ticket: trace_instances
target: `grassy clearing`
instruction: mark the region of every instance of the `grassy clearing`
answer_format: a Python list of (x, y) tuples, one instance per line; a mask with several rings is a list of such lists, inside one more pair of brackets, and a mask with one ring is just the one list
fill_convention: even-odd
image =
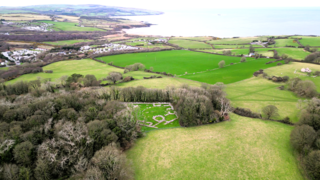
[[(107, 77), (108, 73), (113, 71), (123, 73), (123, 69), (116, 68), (111, 66), (94, 61), (90, 59), (85, 59), (81, 60), (73, 60), (57, 62), (44, 67), (43, 66), (43, 70), (51, 70), (54, 72), (52, 73), (43, 73), (29, 74), (23, 75), (13, 80), (7, 82), (10, 83), (14, 83), (18, 81), (27, 81), (36, 80), (38, 76), (39, 77), (44, 78), (51, 78), (51, 81), (55, 82), (56, 81), (62, 76), (67, 75), (71, 75), (75, 73), (84, 75), (91, 74), (95, 75), (97, 79), (101, 79)], [(151, 75), (152, 74), (140, 71), (135, 71), (124, 74), (124, 77), (129, 76), (131, 76), (137, 79), (143, 79), (143, 77), (146, 77)]]
[(182, 40), (172, 39), (174, 40), (170, 40), (169, 43), (177, 45), (184, 48), (196, 49), (203, 48), (208, 48), (208, 49), (212, 48), (211, 46), (202, 42), (195, 41), (185, 40), (180, 39)]
[(303, 45), (306, 46), (306, 45), (315, 46), (320, 46), (320, 37), (302, 37), (302, 39), (298, 41)]
[(66, 40), (62, 41), (48, 42), (44, 42), (42, 43), (53, 45), (71, 45), (77, 43), (85, 42), (89, 42), (93, 40), (86, 40), (80, 39), (78, 40)]
[(301, 60), (303, 60), (306, 56), (310, 54), (311, 53), (303, 50), (305, 49), (301, 48), (276, 48), (275, 50), (277, 51), (279, 56), (283, 55), (281, 54), (286, 54), (290, 57), (294, 59)]
[[(226, 91), (228, 99), (230, 99), (233, 107), (237, 107), (248, 108), (254, 112), (261, 113), (262, 108), (268, 105), (275, 105), (279, 110), (279, 115), (280, 115), (277, 119), (282, 119), (288, 116), (293, 123), (298, 121), (299, 110), (296, 105), (299, 99), (293, 92), (285, 90), (280, 90), (276, 87), (286, 84), (282, 83), (275, 83), (266, 79), (258, 77), (253, 77), (248, 79), (238, 82), (227, 85)], [(285, 66), (281, 67), (284, 68)]]
[[(157, 128), (142, 126), (142, 130), (145, 131), (157, 130), (158, 129), (167, 128), (180, 127), (179, 122), (176, 115), (174, 114), (167, 115), (170, 111), (170, 113), (174, 113), (174, 110), (166, 110), (171, 107), (169, 106), (164, 106), (169, 104), (158, 104), (161, 106), (155, 106), (152, 104), (135, 104), (133, 105), (138, 105), (141, 111), (142, 111), (143, 119), (144, 120), (146, 125), (150, 125), (149, 123), (153, 123), (151, 125), (157, 127)], [(159, 123), (153, 119), (154, 116), (158, 116), (157, 115), (160, 115), (164, 117), (165, 119), (165, 121), (160, 123)], [(167, 124), (165, 124), (167, 120), (168, 121), (174, 120), (172, 119), (177, 119), (172, 122)], [(158, 117), (157, 120), (160, 120), (163, 119)]]
[(217, 40), (208, 41), (208, 43), (213, 44), (246, 44), (250, 43), (254, 40), (258, 40), (263, 41), (268, 39), (264, 37), (244, 37), (242, 38), (228, 38)]
[(181, 78), (174, 77), (176, 78), (168, 77), (162, 77), (164, 78), (149, 79), (145, 79), (134, 81), (132, 81), (125, 83), (118, 84), (117, 86), (122, 87), (135, 87), (142, 86), (148, 88), (164, 89), (168, 87), (179, 87), (184, 84), (189, 84), (187, 85), (199, 87), (201, 86), (201, 83), (199, 82)]
[(23, 21), (40, 20), (51, 20), (51, 18), (49, 16), (45, 15), (29, 14), (0, 14), (0, 19), (5, 19), (7, 21)]
[(290, 144), (289, 139), (293, 127), (279, 123), (254, 119), (231, 115), (231, 121), (215, 124), (197, 127), (168, 129), (149, 132), (146, 137), (139, 139), (132, 149), (127, 152), (127, 157), (132, 161), (135, 172), (135, 179), (160, 179), (197, 179), (201, 176), (201, 179), (238, 179), (303, 179), (298, 168), (298, 164), (293, 153), (293, 149)]
[(101, 29), (90, 27), (80, 27), (79, 28), (78, 23), (66, 22), (62, 22), (46, 21), (40, 21), (42, 22), (51, 24), (55, 24), (54, 25), (53, 29), (60, 31), (104, 31)]
[[(311, 77), (307, 76), (307, 73), (303, 73), (301, 72), (301, 68), (310, 68), (313, 72), (316, 71), (320, 71), (320, 65), (301, 63), (294, 62), (287, 65), (274, 67), (272, 68), (266, 69), (265, 72), (270, 75), (283, 76), (289, 76), (290, 78), (297, 77), (298, 77), (303, 80), (310, 80), (314, 82), (317, 87), (317, 91), (320, 92), (320, 77)], [(293, 72), (297, 71), (296, 72), (296, 73)]]
[(285, 47), (286, 45), (291, 46), (297, 46), (295, 47), (299, 46), (299, 44), (295, 42), (292, 42), (295, 40), (291, 39), (276, 39), (275, 42), (276, 40), (276, 44), (274, 44), (278, 47)]

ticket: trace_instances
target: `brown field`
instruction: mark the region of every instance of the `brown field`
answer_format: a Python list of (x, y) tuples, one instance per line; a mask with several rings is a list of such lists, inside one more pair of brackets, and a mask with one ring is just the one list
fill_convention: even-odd
[(66, 19), (69, 21), (67, 22), (71, 22), (78, 23), (80, 18), (80, 17), (73, 16), (59, 15), (58, 18), (55, 18), (59, 21), (64, 21)]
[(39, 20), (51, 20), (51, 18), (50, 17), (45, 15), (29, 14), (1, 14), (0, 17), (0, 19), (3, 19), (11, 21), (22, 21)]
[(6, 43), (13, 45), (30, 45), (34, 43), (23, 42), (13, 41), (9, 41)]

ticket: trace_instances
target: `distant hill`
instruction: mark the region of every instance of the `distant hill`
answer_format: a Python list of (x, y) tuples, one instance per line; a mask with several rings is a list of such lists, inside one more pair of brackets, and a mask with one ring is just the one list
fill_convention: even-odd
[(38, 5), (28, 6), (14, 7), (10, 7), (0, 6), (0, 13), (31, 13), (29, 12), (51, 15), (62, 15), (85, 16), (99, 16), (103, 17), (110, 16), (126, 16), (149, 15), (155, 15), (162, 14), (162, 12), (142, 9), (131, 8), (117, 7), (101, 5), (92, 4), (80, 5), (55, 4), (54, 4), (54, 5), (50, 4), (46, 5)]

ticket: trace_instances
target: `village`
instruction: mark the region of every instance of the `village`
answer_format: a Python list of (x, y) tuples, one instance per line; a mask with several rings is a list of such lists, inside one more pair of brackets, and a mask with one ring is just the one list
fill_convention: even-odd
[[(46, 49), (38, 48), (34, 49), (29, 49), (31, 50), (26, 49), (11, 51), (2, 52), (1, 54), (5, 57), (10, 61), (15, 63), (15, 65), (20, 65), (22, 60), (26, 61), (32, 61), (36, 60), (36, 57), (38, 54), (43, 52), (47, 50)], [(5, 65), (8, 66), (8, 61), (4, 62), (1, 62), (1, 65)]]
[(52, 24), (51, 24), (40, 22), (26, 21), (28, 22), (16, 22), (4, 21), (0, 21), (5, 25), (9, 25), (19, 27), (25, 30), (35, 31), (39, 31), (44, 32), (53, 31), (50, 27), (54, 25)]

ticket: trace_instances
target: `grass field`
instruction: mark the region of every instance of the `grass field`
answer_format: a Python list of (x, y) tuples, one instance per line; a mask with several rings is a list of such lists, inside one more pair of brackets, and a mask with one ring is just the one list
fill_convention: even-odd
[(279, 56), (283, 55), (281, 54), (286, 54), (290, 57), (294, 59), (301, 60), (303, 60), (306, 56), (310, 54), (311, 53), (303, 50), (305, 49), (301, 48), (275, 48), (276, 52), (277, 51)]
[(313, 46), (320, 46), (320, 37), (302, 37), (302, 39), (298, 41), (303, 45), (306, 46), (306, 45)]
[(5, 19), (7, 21), (23, 21), (40, 20), (48, 20), (52, 19), (50, 17), (46, 15), (30, 14), (0, 14), (0, 19)]
[(205, 41), (213, 40), (212, 39), (212, 37), (204, 36), (197, 36), (193, 37), (174, 37), (170, 39), (175, 40), (182, 40), (180, 39), (190, 40)]
[(175, 87), (179, 87), (184, 84), (187, 84), (191, 86), (195, 86), (200, 87), (201, 85), (201, 83), (197, 81), (194, 81), (186, 79), (175, 77), (162, 77), (164, 78), (148, 79), (143, 79), (135, 81), (132, 81), (125, 83), (118, 84), (117, 86), (122, 87), (135, 87), (142, 86), (148, 88), (164, 89), (168, 87), (174, 86)]
[(85, 42), (89, 42), (93, 40), (86, 40), (80, 39), (78, 40), (68, 40), (60, 41), (48, 42), (44, 42), (42, 43), (53, 45), (71, 45), (77, 43)]
[[(310, 80), (314, 82), (317, 87), (317, 91), (320, 92), (320, 77), (311, 77), (307, 76), (307, 73), (303, 73), (301, 72), (301, 68), (310, 68), (313, 72), (316, 71), (320, 71), (320, 66), (315, 64), (310, 64), (293, 62), (289, 64), (284, 66), (279, 66), (271, 68), (265, 70), (266, 73), (270, 75), (281, 76), (289, 76), (290, 78), (297, 77), (298, 77), (303, 80)], [(295, 71), (296, 69), (296, 73), (294, 73)]]
[[(280, 116), (275, 119), (282, 119), (288, 116), (292, 122), (298, 122), (298, 114), (300, 110), (296, 107), (297, 103), (299, 99), (293, 92), (285, 90), (280, 90), (276, 87), (282, 86), (280, 85), (285, 85), (285, 83), (275, 83), (266, 79), (258, 77), (253, 77), (248, 79), (238, 82), (226, 85), (227, 89), (226, 87), (227, 98), (231, 100), (233, 107), (237, 107), (248, 108), (254, 112), (261, 113), (262, 108), (268, 105), (275, 105), (279, 110), (279, 114)], [(282, 69), (285, 67), (283, 65)]]
[(59, 21), (64, 21), (66, 19), (70, 22), (78, 23), (80, 18), (81, 17), (72, 16), (62, 15), (58, 15), (58, 17), (56, 19)]
[(299, 46), (299, 44), (295, 42), (292, 42), (295, 40), (291, 39), (278, 39), (274, 40), (276, 41), (276, 47), (285, 47), (286, 45), (291, 46), (297, 46), (295, 47)]
[(238, 116), (232, 114), (230, 121), (209, 125), (187, 128), (179, 128), (153, 131), (148, 133), (146, 137), (139, 139), (134, 146), (127, 152), (127, 156), (132, 162), (135, 173), (135, 179), (143, 180), (156, 179), (162, 180), (173, 179), (280, 179), (293, 179), (297, 180), (303, 178), (298, 168), (298, 164), (289, 140), (293, 127), (280, 123), (247, 118)]
[(8, 67), (0, 67), (0, 70), (8, 70)]
[[(108, 73), (113, 71), (123, 73), (123, 69), (116, 68), (108, 65), (104, 64), (88, 59), (83, 59), (85, 60), (73, 60), (57, 62), (44, 67), (43, 68), (44, 72), (46, 70), (51, 70), (54, 72), (52, 73), (46, 73), (26, 74), (21, 76), (13, 80), (7, 82), (9, 83), (13, 83), (19, 81), (27, 81), (36, 80), (38, 76), (39, 77), (44, 78), (51, 78), (51, 81), (55, 82), (56, 81), (62, 76), (67, 75), (71, 75), (75, 73), (84, 75), (91, 74), (95, 75), (97, 79), (105, 78), (108, 74)], [(138, 79), (143, 79), (143, 77), (148, 77), (152, 75), (154, 75), (153, 74), (140, 71), (135, 71), (124, 74), (124, 77), (129, 76), (131, 76)]]
[[(174, 114), (167, 114), (169, 113), (173, 113), (176, 111), (172, 110), (167, 110), (167, 109), (172, 107), (166, 105), (169, 105), (167, 104), (155, 104), (161, 106), (155, 106), (151, 103), (152, 104), (135, 104), (133, 105), (137, 105), (142, 113), (144, 123), (140, 122), (140, 124), (144, 124), (154, 126), (154, 127), (141, 126), (143, 131), (148, 131), (166, 128), (180, 127), (179, 122), (176, 115)], [(164, 120), (162, 123), (158, 122), (153, 119), (154, 116), (156, 116), (159, 115), (163, 116)], [(165, 124), (165, 123), (172, 120), (174, 121), (167, 124)], [(160, 120), (163, 118), (158, 117), (155, 119)]]
[(172, 39), (174, 40), (170, 40), (169, 43), (177, 45), (184, 48), (192, 49), (207, 48), (209, 49), (212, 48), (211, 46), (202, 42), (195, 41), (185, 40), (180, 39), (182, 40)]
[[(248, 48), (251, 46), (249, 45), (213, 45), (215, 49), (235, 49)], [(260, 47), (260, 48), (263, 46), (257, 45), (251, 45), (254, 47)]]
[(62, 22), (46, 21), (40, 21), (42, 22), (52, 24), (54, 24), (53, 29), (54, 29), (58, 31), (104, 31), (104, 30), (96, 28), (90, 27), (80, 27), (79, 28), (78, 23), (66, 22)]
[(213, 44), (246, 44), (250, 43), (254, 40), (261, 40), (259, 41), (267, 40), (267, 38), (263, 37), (245, 37), (241, 38), (228, 38), (217, 40), (208, 41), (208, 43)]
[[(268, 68), (276, 65), (276, 63), (266, 65), (265, 63), (270, 61), (270, 59), (263, 59), (263, 58), (256, 60), (253, 58), (247, 58), (248, 62), (244, 63), (239, 63), (241, 58), (239, 57), (233, 57), (217, 55), (188, 51), (165, 51), (161, 52), (140, 53), (132, 54), (128, 54), (109, 56), (97, 58), (106, 62), (112, 62), (116, 65), (123, 67), (132, 64), (136, 63), (140, 63), (144, 64), (148, 68), (153, 67), (155, 72), (165, 72), (178, 75), (182, 75), (181, 78), (184, 78), (207, 83), (213, 84), (217, 82), (231, 83), (242, 80), (247, 78), (252, 77), (253, 72), (262, 69)], [(218, 69), (218, 64), (221, 60), (225, 61), (227, 66), (231, 63), (237, 63), (237, 64), (220, 69)], [(189, 74), (184, 75), (186, 71)]]

